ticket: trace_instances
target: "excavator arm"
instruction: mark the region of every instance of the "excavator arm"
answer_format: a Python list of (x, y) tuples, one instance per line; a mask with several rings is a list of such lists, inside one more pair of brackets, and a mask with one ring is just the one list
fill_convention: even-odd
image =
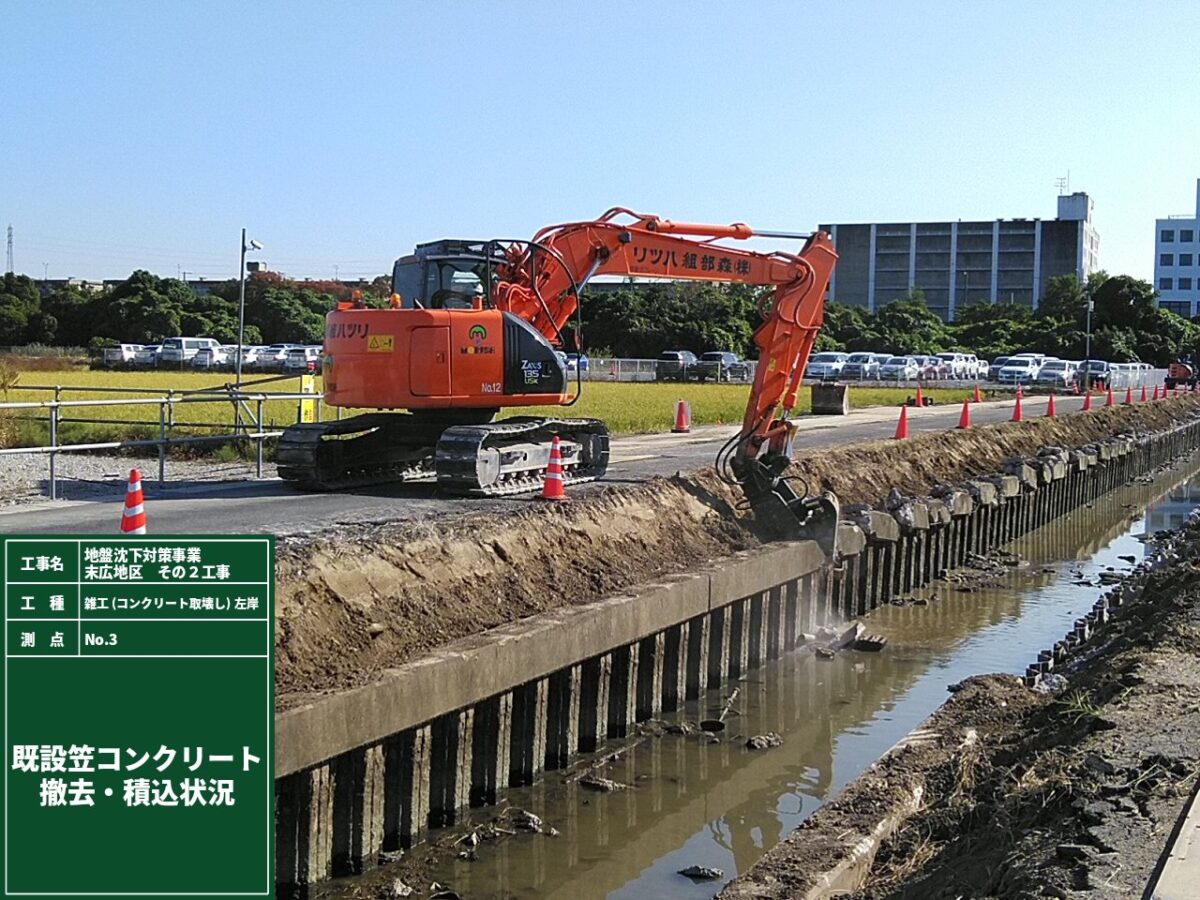
[(801, 237), (754, 230), (742, 223), (723, 226), (675, 222), (616, 208), (594, 221), (563, 224), (541, 230), (531, 242), (511, 245), (492, 298), (495, 306), (522, 317), (554, 344), (578, 307), (578, 290), (594, 275), (638, 276), (677, 280), (732, 282), (775, 287), (760, 303), (762, 321), (753, 338), (760, 354), (741, 430), (723, 449), (717, 467), (726, 479), (741, 484), (756, 512), (782, 522), (801, 525), (797, 536), (814, 537), (832, 556), (836, 533), (837, 505), (831, 495), (812, 497), (794, 489), (786, 474), (794, 429), (789, 419), (807, 363), (822, 323), (824, 295), (837, 258), (829, 236), (819, 232), (808, 236), (800, 253), (760, 252), (713, 243), (722, 239), (745, 240), (754, 237)]

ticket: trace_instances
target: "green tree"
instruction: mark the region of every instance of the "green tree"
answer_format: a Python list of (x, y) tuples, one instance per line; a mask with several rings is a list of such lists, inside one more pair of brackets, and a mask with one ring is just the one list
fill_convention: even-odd
[(928, 308), (923, 291), (919, 288), (913, 288), (905, 295), (883, 306), (875, 315), (876, 326), (884, 346), (889, 347), (891, 352), (928, 354), (944, 351), (953, 341), (951, 331), (945, 322)]

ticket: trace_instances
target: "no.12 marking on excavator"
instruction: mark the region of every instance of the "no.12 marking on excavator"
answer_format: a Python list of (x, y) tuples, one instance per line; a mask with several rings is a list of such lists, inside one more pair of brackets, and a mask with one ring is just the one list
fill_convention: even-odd
[(367, 348), (368, 352), (392, 352), (394, 349), (394, 335), (371, 335), (368, 339), (368, 344)]

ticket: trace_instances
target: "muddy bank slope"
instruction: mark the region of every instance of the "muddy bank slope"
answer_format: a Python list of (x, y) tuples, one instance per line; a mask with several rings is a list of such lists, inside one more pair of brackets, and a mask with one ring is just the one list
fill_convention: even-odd
[(1148, 579), (1140, 601), (1107, 627), (1102, 644), (1087, 652), (1053, 693), (1031, 690), (1015, 677), (996, 675), (971, 678), (915, 733), (916, 738), (880, 761), (721, 895), (726, 898), (804, 897), (847, 857), (850, 846), (888, 819), (897, 827), (882, 843), (858, 891), (836, 894), (861, 900), (974, 897), (989, 898), (1140, 896), (1195, 785), (1200, 761), (1200, 525), (1182, 531), (1176, 559)]
[[(609, 488), (557, 506), (531, 501), (527, 510), (514, 514), (472, 513), (448, 523), (341, 527), (336, 534), (281, 539), (277, 548), (276, 683), (278, 708), (291, 708), (319, 694), (369, 682), (381, 671), (458, 638), (558, 607), (585, 603), (753, 546), (766, 539), (738, 507), (742, 497), (709, 469), (631, 488)], [(1031, 454), (1044, 445), (1075, 447), (1121, 433), (1163, 429), (1194, 414), (1198, 404), (1191, 398), (919, 437), (903, 442), (876, 442), (799, 455), (794, 469), (815, 491), (832, 490), (844, 502), (880, 503), (894, 485), (914, 494), (927, 493), (934, 485), (997, 471), (1005, 458)]]

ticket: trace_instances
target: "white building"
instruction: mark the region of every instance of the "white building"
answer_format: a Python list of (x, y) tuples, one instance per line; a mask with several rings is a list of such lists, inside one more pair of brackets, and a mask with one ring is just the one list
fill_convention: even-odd
[(1192, 214), (1156, 219), (1154, 283), (1160, 295), (1159, 305), (1188, 318), (1197, 315), (1197, 304), (1200, 298), (1200, 215), (1200, 179), (1197, 179), (1196, 208)]

